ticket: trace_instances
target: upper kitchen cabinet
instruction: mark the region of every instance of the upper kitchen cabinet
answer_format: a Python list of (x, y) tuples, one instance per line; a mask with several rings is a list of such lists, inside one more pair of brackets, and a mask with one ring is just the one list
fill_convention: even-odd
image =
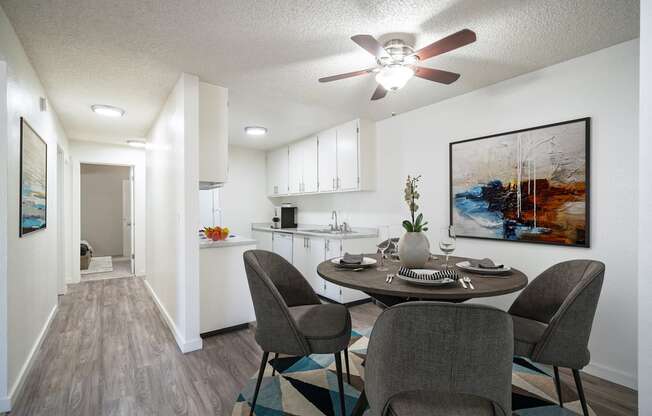
[(331, 192), (337, 190), (337, 179), (338, 175), (337, 168), (337, 132), (335, 128), (333, 128), (323, 132), (318, 135), (318, 166), (319, 188), (319, 192)]
[(317, 192), (318, 188), (318, 173), (317, 169), (318, 159), (318, 146), (317, 137), (315, 136), (310, 138), (294, 143), (289, 146), (289, 190), (290, 194), (309, 193)]
[[(374, 188), (375, 174), (375, 127), (372, 122), (364, 120), (354, 120), (319, 133), (314, 137), (295, 142), (289, 146), (288, 168), (289, 186), (287, 194), (269, 189), (269, 196), (275, 196), (329, 192), (340, 192), (370, 190)], [(268, 175), (275, 175), (275, 168), (269, 163), (272, 154), (278, 150), (274, 150), (268, 153)]]
[(199, 180), (201, 189), (209, 189), (220, 186), (227, 181), (228, 165), (228, 89), (207, 83), (199, 82)]
[(360, 180), (359, 159), (360, 154), (359, 141), (359, 133), (360, 131), (358, 121), (353, 121), (336, 127), (336, 134), (337, 138), (336, 142), (337, 176), (336, 180), (337, 190), (345, 191), (358, 189)]
[(289, 192), (289, 153), (288, 146), (285, 146), (271, 151), (267, 153), (267, 172), (268, 194), (270, 196), (276, 196), (287, 195)]

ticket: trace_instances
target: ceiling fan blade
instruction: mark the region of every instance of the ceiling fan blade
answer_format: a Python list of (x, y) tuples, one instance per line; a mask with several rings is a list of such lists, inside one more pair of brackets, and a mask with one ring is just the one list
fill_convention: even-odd
[(446, 84), (450, 84), (456, 81), (460, 76), (460, 74), (455, 73), (441, 70), (423, 67), (415, 67), (415, 76), (432, 81), (441, 83)]
[(387, 91), (383, 86), (379, 84), (373, 94), (371, 98), (372, 101), (378, 100), (383, 98), (387, 95)]
[(326, 82), (330, 82), (342, 79), (344, 79), (361, 75), (367, 74), (372, 72), (377, 68), (371, 68), (363, 70), (362, 70), (345, 73), (332, 76), (324, 77), (319, 79), (319, 82), (325, 83)]
[(437, 41), (415, 52), (414, 55), (418, 56), (421, 61), (425, 60), (461, 47), (476, 41), (476, 34), (472, 31), (468, 29), (464, 29)]
[(359, 35), (355, 35), (351, 37), (351, 40), (371, 54), (378, 58), (383, 57), (389, 57), (389, 55), (382, 45), (371, 35), (366, 35), (363, 34)]

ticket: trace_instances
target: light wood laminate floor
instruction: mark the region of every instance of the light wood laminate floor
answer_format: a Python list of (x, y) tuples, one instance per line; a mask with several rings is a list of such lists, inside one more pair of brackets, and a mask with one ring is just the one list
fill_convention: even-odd
[[(251, 328), (205, 339), (203, 350), (187, 354), (180, 353), (173, 338), (150, 297), (140, 277), (86, 282), (69, 286), (69, 293), (61, 298), (59, 308), (11, 415), (85, 415), (230, 415), (237, 394), (258, 368), (261, 352), (254, 339)], [(636, 392), (587, 375), (584, 379), (587, 396), (599, 416), (635, 415)], [(351, 307), (354, 327), (371, 326), (381, 311), (373, 303)], [(570, 373), (564, 373), (564, 380), (572, 386)]]

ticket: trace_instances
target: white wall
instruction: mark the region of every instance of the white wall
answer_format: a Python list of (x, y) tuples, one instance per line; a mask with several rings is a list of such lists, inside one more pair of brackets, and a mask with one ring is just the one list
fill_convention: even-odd
[(80, 269), (79, 248), (81, 231), (80, 227), (80, 164), (84, 163), (129, 166), (134, 166), (134, 206), (135, 216), (133, 224), (135, 245), (134, 249), (135, 257), (135, 272), (137, 276), (144, 276), (146, 272), (146, 237), (147, 233), (146, 216), (146, 158), (144, 150), (123, 145), (116, 145), (83, 141), (70, 141), (70, 150), (72, 161), (72, 267), (70, 283), (80, 282)]
[[(299, 205), (300, 223), (324, 224), (329, 222), (331, 209), (342, 210), (342, 219), (356, 226), (398, 225), (407, 214), (402, 195), (405, 177), (409, 174), (423, 174), (421, 208), (431, 224), (429, 239), (436, 243), (439, 229), (447, 224), (449, 199), (448, 144), (453, 141), (588, 116), (592, 117), (592, 180), (591, 211), (592, 249), (586, 249), (464, 239), (459, 239), (457, 253), (464, 256), (495, 257), (522, 270), (532, 278), (554, 263), (571, 258), (594, 258), (606, 262), (607, 272), (590, 344), (592, 362), (587, 371), (629, 386), (636, 385), (636, 243), (635, 233), (637, 221), (637, 134), (638, 44), (635, 40), (512, 79), (460, 96), (378, 122), (377, 135), (378, 189), (372, 192), (310, 196), (285, 199)], [(495, 305), (507, 308), (514, 296), (493, 299)]]
[(226, 184), (220, 190), (220, 204), (222, 211), (222, 224), (228, 227), (231, 233), (244, 236), (251, 237), (251, 224), (257, 222), (270, 222), (273, 215), (273, 204), (266, 196), (266, 169), (265, 152), (236, 146), (229, 146), (228, 178)]
[(652, 241), (650, 237), (652, 230), (652, 165), (650, 161), (652, 157), (652, 1), (641, 1), (640, 48), (640, 120), (639, 143), (639, 269), (638, 273), (639, 291), (639, 309), (638, 313), (639, 339), (638, 355), (639, 361), (638, 381), (639, 385), (639, 392), (647, 392), (647, 394), (639, 394), (639, 415), (645, 415), (652, 414), (652, 397), (649, 393), (652, 389), (652, 334), (652, 272)]
[(199, 249), (197, 234), (199, 227), (198, 130), (199, 126), (198, 105), (198, 77), (186, 74), (182, 74), (148, 135), (147, 156), (147, 209), (148, 213), (147, 284), (173, 333), (180, 349), (184, 352), (200, 349), (202, 345), (199, 335)]
[(95, 256), (123, 256), (123, 229), (122, 225), (123, 211), (123, 181), (129, 179), (130, 167), (107, 165), (82, 164), (80, 175), (80, 234), (82, 239), (89, 241), (93, 248)]
[[(1, 286), (6, 285), (6, 290), (0, 290), (0, 320), (6, 316), (6, 320), (0, 324), (0, 333), (6, 332), (0, 340), (0, 410), (7, 410), (18, 389), (32, 357), (57, 306), (57, 272), (58, 268), (57, 247), (57, 144), (67, 151), (68, 147), (66, 136), (52, 108), (44, 112), (40, 111), (38, 98), (46, 96), (37, 74), (32, 67), (4, 11), (0, 7), (0, 60), (6, 63), (7, 78), (5, 102), (4, 85), (0, 89), (0, 97), (4, 103), (0, 104), (0, 141), (2, 145), (0, 153), (1, 180), (0, 191), (0, 215), (4, 219), (0, 222), (2, 277)], [(25, 118), (47, 143), (48, 180), (47, 193), (48, 198), (47, 229), (19, 238), (19, 190), (20, 116)], [(2, 78), (0, 69), (0, 83)]]

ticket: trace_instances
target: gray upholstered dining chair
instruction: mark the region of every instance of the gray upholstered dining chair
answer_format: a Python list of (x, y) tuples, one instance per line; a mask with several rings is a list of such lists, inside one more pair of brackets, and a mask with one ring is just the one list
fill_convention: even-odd
[(529, 358), (536, 362), (553, 366), (556, 388), (560, 404), (563, 408), (563, 402), (558, 367), (564, 367), (572, 369), (584, 416), (588, 416), (588, 409), (583, 389), (579, 370), (590, 362), (588, 343), (605, 273), (605, 265), (599, 261), (589, 260), (571, 260), (554, 265), (543, 272), (524, 289), (509, 309), (513, 319), (514, 331), (515, 354)]
[(365, 392), (372, 416), (434, 416), (438, 415), (471, 416), (511, 416), (511, 390), (513, 343), (512, 323), (509, 314), (492, 307), (472, 304), (456, 304), (432, 302), (409, 302), (386, 309), (377, 319), (369, 340), (365, 369)]
[(300, 272), (291, 264), (278, 254), (262, 250), (251, 250), (244, 253), (244, 263), (257, 321), (256, 326), (255, 339), (263, 351), (263, 355), (251, 407), (251, 415), (254, 411), (259, 390), (270, 352), (285, 354), (295, 356), (306, 356), (312, 354), (334, 354), (337, 373), (341, 414), (345, 415), (345, 408), (342, 372), (341, 351), (345, 353), (347, 373), (350, 382), (348, 355), (348, 346), (351, 335), (351, 319), (349, 311), (344, 305), (334, 304), (323, 304)]

